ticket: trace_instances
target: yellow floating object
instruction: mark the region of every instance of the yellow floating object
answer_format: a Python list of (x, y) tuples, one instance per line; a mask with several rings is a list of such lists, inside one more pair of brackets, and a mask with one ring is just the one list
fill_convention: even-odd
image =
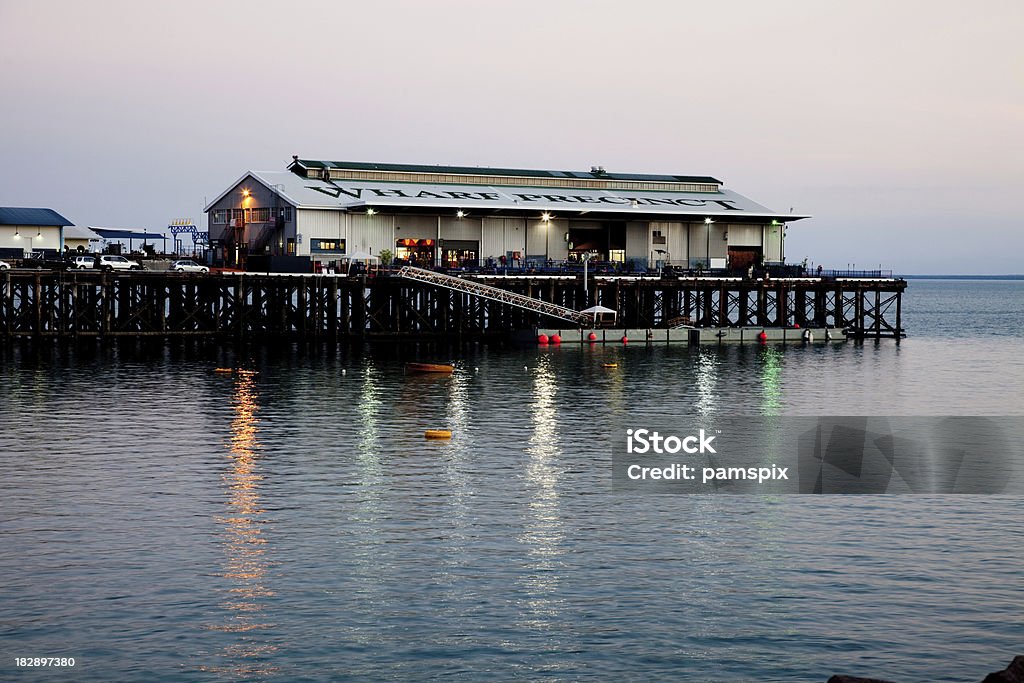
[(449, 374), (454, 372), (454, 366), (449, 364), (414, 363), (410, 362), (405, 364), (406, 372), (435, 373)]
[(614, 368), (618, 367), (618, 363), (605, 363), (604, 362), (603, 367), (608, 368)]
[(215, 368), (214, 372), (217, 373), (232, 373), (234, 369), (230, 368)]
[(452, 433), (450, 430), (440, 429), (429, 429), (424, 432), (425, 439), (448, 439), (452, 438)]

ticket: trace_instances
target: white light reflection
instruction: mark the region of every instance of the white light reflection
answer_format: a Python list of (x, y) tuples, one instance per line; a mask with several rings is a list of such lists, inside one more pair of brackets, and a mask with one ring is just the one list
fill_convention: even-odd
[(469, 429), (469, 375), (462, 372), (455, 372), (448, 379), (447, 427), (453, 432), (453, 439), (447, 443), (446, 474), (451, 486), (449, 491), (453, 504), (453, 510), (460, 520), (465, 516), (465, 497), (469, 487), (469, 481), (465, 473), (468, 453), (467, 445), (469, 441), (466, 436)]
[(527, 573), (521, 582), (529, 597), (526, 602), (527, 617), (524, 625), (533, 628), (554, 628), (553, 618), (560, 612), (559, 602), (550, 597), (557, 591), (562, 564), (560, 558), (564, 551), (564, 532), (560, 512), (558, 485), (560, 470), (557, 464), (561, 455), (557, 405), (558, 385), (548, 357), (540, 357), (535, 373), (531, 411), (533, 430), (527, 451), (526, 480), (532, 496), (528, 504), (530, 514), (519, 540), (525, 547), (528, 560)]
[(363, 378), (357, 411), (359, 416), (360, 429), (359, 440), (356, 446), (356, 455), (359, 471), (360, 494), (359, 519), (374, 520), (380, 516), (381, 508), (380, 503), (384, 473), (380, 458), (380, 415), (382, 406), (381, 389), (382, 380), (379, 370), (367, 361), (363, 369)]
[(782, 372), (782, 354), (775, 348), (762, 348), (762, 369), (761, 373), (762, 387), (762, 395), (761, 414), (773, 416), (780, 414), (782, 403), (781, 376)]
[(239, 634), (239, 641), (223, 647), (218, 656), (222, 663), (199, 667), (204, 671), (227, 673), (239, 678), (248, 678), (276, 673), (279, 669), (268, 662), (279, 647), (267, 641), (266, 633), (276, 626), (265, 619), (265, 599), (275, 594), (267, 584), (270, 564), (267, 557), (267, 540), (263, 533), (266, 511), (260, 502), (260, 488), (263, 476), (258, 465), (260, 445), (257, 439), (259, 421), (256, 417), (259, 407), (254, 374), (241, 371), (236, 374), (232, 402), (235, 416), (231, 423), (231, 436), (227, 445), (230, 468), (223, 476), (226, 498), (227, 515), (216, 519), (223, 527), (223, 543), (226, 559), (222, 576), (231, 582), (227, 597), (221, 604), (225, 611), (225, 623), (210, 626), (210, 630)]
[(698, 397), (696, 408), (699, 415), (708, 415), (715, 412), (717, 400), (717, 389), (716, 391), (719, 358), (716, 351), (707, 349), (701, 349), (697, 360), (696, 387)]

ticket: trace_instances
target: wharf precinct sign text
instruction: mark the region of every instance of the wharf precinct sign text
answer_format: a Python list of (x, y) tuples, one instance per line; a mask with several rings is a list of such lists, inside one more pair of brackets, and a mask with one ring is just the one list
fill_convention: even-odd
[(662, 206), (674, 206), (711, 209), (715, 211), (745, 211), (736, 205), (736, 201), (731, 199), (678, 196), (654, 197), (580, 194), (566, 195), (560, 194), (504, 193), (481, 191), (453, 191), (437, 189), (430, 190), (407, 188), (361, 188), (337, 186), (320, 186), (308, 185), (307, 188), (336, 199), (347, 197), (354, 200), (369, 201), (376, 199), (452, 200), (467, 202), (510, 202), (527, 204), (537, 202), (545, 204), (557, 203), (568, 204)]

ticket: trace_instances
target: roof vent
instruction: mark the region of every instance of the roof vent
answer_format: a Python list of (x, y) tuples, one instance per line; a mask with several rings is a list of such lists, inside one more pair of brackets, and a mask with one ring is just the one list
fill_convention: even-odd
[(321, 171), (321, 179), (325, 181), (331, 181), (330, 172), (330, 168), (324, 167)]
[(607, 173), (603, 166), (591, 166), (591, 174), (598, 176), (606, 176)]

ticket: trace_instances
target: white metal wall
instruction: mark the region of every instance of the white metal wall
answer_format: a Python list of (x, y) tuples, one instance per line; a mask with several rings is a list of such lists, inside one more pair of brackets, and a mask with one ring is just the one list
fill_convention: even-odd
[[(651, 243), (651, 231), (648, 223), (644, 222), (628, 222), (626, 226), (626, 236), (625, 255), (627, 260), (640, 259), (649, 262), (652, 250)], [(660, 245), (656, 248), (665, 248)]]
[(761, 247), (763, 225), (748, 225), (730, 224), (728, 227), (728, 245), (733, 246), (756, 247)]
[(568, 245), (564, 238), (569, 226), (568, 221), (564, 219), (554, 219), (546, 223), (539, 220), (528, 222), (528, 235), (527, 256), (538, 256), (542, 257), (546, 254), (552, 260), (564, 260), (568, 255)]
[[(301, 242), (296, 244), (296, 255), (309, 256), (311, 239), (347, 239), (343, 212), (334, 210), (322, 210), (302, 209), (297, 212), (297, 232), (301, 237)], [(346, 241), (346, 248), (350, 250)]]
[(63, 247), (60, 244), (60, 228), (55, 226), (22, 226), (6, 225), (0, 227), (0, 247), (16, 249), (20, 249), (26, 254), (44, 249), (49, 250), (59, 250)]
[(444, 240), (460, 240), (481, 241), (481, 219), (475, 218), (466, 218), (460, 219), (449, 217), (441, 217), (441, 225), (440, 238)]
[[(659, 255), (655, 253), (655, 249), (663, 249), (668, 252), (667, 259), (676, 262), (685, 262), (689, 257), (687, 238), (688, 225), (678, 222), (652, 222), (649, 229), (650, 237), (649, 252), (654, 255), (648, 257), (659, 260)], [(653, 234), (654, 230), (660, 230), (666, 239), (664, 245), (653, 245)]]
[(510, 252), (516, 252), (525, 253), (526, 249), (525, 239), (526, 231), (526, 222), (521, 218), (483, 218), (482, 224), (481, 257), (485, 259), (489, 257), (499, 257)]
[(395, 239), (436, 239), (438, 220), (436, 216), (402, 215), (397, 215), (395, 219), (396, 230), (395, 231)]
[(363, 213), (349, 214), (351, 223), (351, 237), (347, 244), (348, 253), (353, 253), (357, 251), (365, 251), (376, 256), (384, 249), (388, 249), (394, 252), (395, 246), (395, 216), (376, 214), (378, 215), (369, 216)]
[(782, 260), (782, 245), (783, 225), (768, 225), (765, 229), (765, 235), (764, 260), (772, 262), (778, 262)]

